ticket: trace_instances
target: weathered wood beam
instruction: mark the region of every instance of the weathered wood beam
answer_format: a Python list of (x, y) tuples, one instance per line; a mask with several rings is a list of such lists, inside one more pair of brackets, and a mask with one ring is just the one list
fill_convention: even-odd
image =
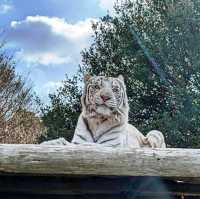
[(120, 176), (158, 176), (165, 177), (200, 178), (200, 149), (117, 149), (106, 147), (96, 146), (98, 147), (80, 146), (62, 146), (28, 145), (2, 145), (0, 147), (0, 174), (9, 173), (56, 175), (74, 175), (72, 174), (81, 175), (96, 175), (101, 176), (105, 175)]

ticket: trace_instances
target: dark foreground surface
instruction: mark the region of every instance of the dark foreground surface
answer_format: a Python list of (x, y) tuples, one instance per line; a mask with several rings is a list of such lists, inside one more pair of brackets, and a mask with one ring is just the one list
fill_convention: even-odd
[(193, 180), (186, 180), (177, 181), (177, 179), (162, 179), (158, 177), (111, 177), (71, 176), (39, 176), (17, 175), (4, 174), (0, 176), (0, 198), (3, 199), (144, 199), (168, 199), (179, 198), (181, 199), (200, 198), (200, 181), (192, 179)]

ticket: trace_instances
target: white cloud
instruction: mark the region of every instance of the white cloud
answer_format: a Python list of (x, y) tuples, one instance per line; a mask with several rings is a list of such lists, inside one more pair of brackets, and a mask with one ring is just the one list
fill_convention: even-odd
[(99, 0), (99, 6), (103, 9), (107, 11), (110, 11), (112, 13), (113, 12), (113, 8), (114, 4), (116, 1), (117, 0)]
[(20, 53), (22, 59), (29, 63), (35, 63), (47, 65), (51, 64), (53, 65), (57, 64), (72, 63), (76, 63), (76, 64), (80, 62), (80, 51), (85, 48), (89, 47), (91, 40), (92, 31), (91, 24), (91, 20), (96, 21), (96, 19), (87, 19), (84, 21), (80, 21), (74, 24), (67, 23), (64, 19), (59, 18), (55, 17), (39, 16), (28, 16), (25, 20), (19, 21), (12, 21), (10, 25), (10, 30), (8, 34), (9, 41), (14, 45), (20, 48), (23, 53)]
[(6, 14), (12, 10), (13, 8), (13, 6), (11, 2), (4, 1), (0, 3), (0, 14)]
[(52, 64), (56, 65), (68, 63), (73, 62), (73, 61), (70, 57), (66, 55), (66, 58), (65, 56), (61, 56), (57, 54), (54, 52), (38, 52), (31, 53), (27, 51), (26, 53), (25, 50), (21, 49), (21, 50), (16, 52), (15, 55), (15, 59), (18, 61), (26, 62), (25, 63), (27, 67), (32, 67), (39, 64), (44, 65), (52, 65)]

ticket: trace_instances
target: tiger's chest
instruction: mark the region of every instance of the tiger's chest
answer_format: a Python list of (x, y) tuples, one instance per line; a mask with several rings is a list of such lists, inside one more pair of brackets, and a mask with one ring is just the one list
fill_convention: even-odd
[(112, 144), (113, 146), (116, 145), (121, 145), (122, 139), (122, 138), (121, 134), (124, 133), (125, 127), (124, 125), (120, 125), (119, 123), (115, 122), (105, 121), (101, 123), (95, 123), (95, 121), (93, 121), (88, 125), (90, 129), (89, 129), (91, 136), (93, 140), (93, 142), (100, 144)]
[(84, 117), (80, 116), (78, 122), (72, 142), (73, 143), (77, 144), (92, 143), (102, 144), (105, 146), (111, 146), (113, 147), (122, 146), (124, 142), (124, 138), (126, 137), (127, 133), (127, 131), (126, 124), (120, 124), (119, 122), (111, 123), (104, 123), (106, 122), (97, 125), (94, 121), (90, 121), (89, 124)]

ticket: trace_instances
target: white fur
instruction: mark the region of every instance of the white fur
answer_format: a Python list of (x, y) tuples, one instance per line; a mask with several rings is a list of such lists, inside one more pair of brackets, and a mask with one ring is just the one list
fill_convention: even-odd
[[(76, 144), (91, 145), (99, 145), (113, 147), (126, 147), (139, 148), (143, 147), (162, 148), (166, 147), (163, 134), (159, 131), (155, 130), (151, 131), (145, 136), (136, 128), (132, 125), (128, 123), (128, 112), (129, 108), (128, 103), (124, 81), (122, 75), (117, 78), (98, 76), (91, 77), (87, 76), (85, 79), (85, 89), (81, 100), (82, 102), (82, 112), (79, 117), (77, 125), (72, 142), (72, 143)], [(51, 141), (46, 142), (43, 144), (59, 144), (63, 145), (70, 144), (65, 140), (61, 139), (61, 140), (56, 139)], [(102, 95), (108, 99), (105, 101), (103, 100)]]

